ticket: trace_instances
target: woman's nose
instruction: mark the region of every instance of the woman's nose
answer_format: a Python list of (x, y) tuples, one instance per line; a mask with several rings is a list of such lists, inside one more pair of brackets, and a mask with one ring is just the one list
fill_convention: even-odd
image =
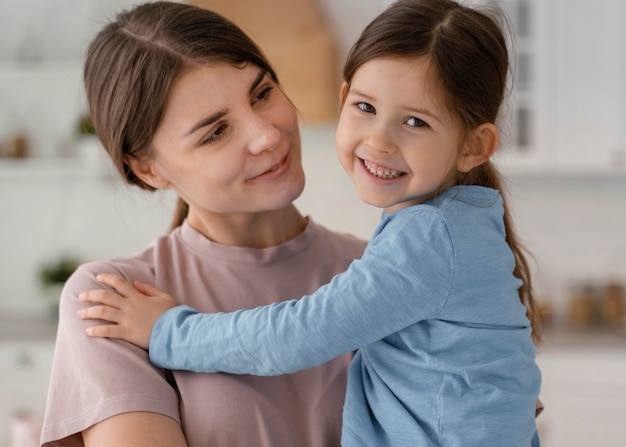
[(280, 144), (281, 135), (280, 130), (271, 123), (261, 117), (256, 117), (251, 123), (249, 130), (249, 145), (248, 145), (250, 153), (255, 154), (262, 153), (260, 152), (273, 150)]

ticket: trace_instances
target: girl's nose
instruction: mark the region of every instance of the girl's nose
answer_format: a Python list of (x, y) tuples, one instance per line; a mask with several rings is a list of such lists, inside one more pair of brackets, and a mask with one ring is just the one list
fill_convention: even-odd
[(395, 151), (396, 147), (394, 142), (392, 133), (386, 125), (379, 122), (369, 128), (364, 141), (369, 148), (375, 151), (383, 153), (391, 153)]
[(281, 137), (280, 130), (269, 122), (261, 117), (256, 117), (251, 124), (249, 131), (249, 145), (248, 145), (250, 153), (254, 154), (258, 154), (264, 151), (270, 151), (275, 149), (279, 145)]

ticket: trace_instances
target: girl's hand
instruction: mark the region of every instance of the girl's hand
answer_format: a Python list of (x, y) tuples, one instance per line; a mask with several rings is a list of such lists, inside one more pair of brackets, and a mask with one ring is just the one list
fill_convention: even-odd
[(99, 304), (82, 309), (78, 313), (78, 317), (82, 319), (99, 319), (114, 323), (105, 325), (92, 326), (86, 329), (87, 335), (94, 337), (102, 337), (123, 339), (147, 350), (152, 329), (159, 316), (169, 309), (177, 305), (171, 296), (150, 285), (136, 281), (132, 284), (120, 276), (109, 274), (99, 274), (96, 279), (101, 283), (114, 289), (117, 293), (106, 289), (90, 290), (83, 292), (79, 295), (79, 300)]

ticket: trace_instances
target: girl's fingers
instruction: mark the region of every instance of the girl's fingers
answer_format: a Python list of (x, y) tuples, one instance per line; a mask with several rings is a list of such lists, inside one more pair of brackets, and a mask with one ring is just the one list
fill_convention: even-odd
[(119, 275), (109, 274), (104, 273), (97, 275), (96, 279), (102, 284), (110, 287), (117, 291), (120, 295), (125, 296), (130, 296), (133, 294), (137, 293), (137, 291), (133, 285), (128, 281)]
[(135, 281), (133, 284), (136, 289), (136, 290), (145, 295), (152, 296), (160, 296), (164, 294), (164, 292), (153, 286), (139, 281)]
[(117, 309), (109, 306), (103, 305), (96, 305), (79, 310), (77, 314), (79, 318), (84, 319), (96, 319), (108, 321), (112, 323), (119, 323), (121, 318), (124, 315)]
[(91, 337), (121, 338), (123, 338), (123, 331), (122, 327), (114, 324), (108, 325), (91, 326), (85, 330), (86, 334)]
[(120, 308), (123, 306), (125, 298), (121, 296), (114, 292), (109, 291), (104, 289), (95, 289), (82, 292), (79, 296), (79, 300), (85, 302), (99, 303), (104, 304), (111, 307)]

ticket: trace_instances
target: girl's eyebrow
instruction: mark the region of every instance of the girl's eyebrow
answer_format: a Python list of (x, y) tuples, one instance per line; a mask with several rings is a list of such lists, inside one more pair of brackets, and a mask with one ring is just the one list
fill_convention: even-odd
[[(427, 109), (423, 108), (418, 108), (406, 106), (406, 110), (420, 114), (425, 115), (439, 122), (443, 122), (442, 119)], [(374, 102), (375, 98), (357, 89), (353, 89), (351, 88), (348, 92), (346, 96), (350, 95), (352, 93), (366, 100)]]
[(350, 87), (347, 92), (346, 96), (348, 96), (351, 94), (353, 94), (364, 98), (368, 100), (372, 100), (375, 99), (371, 96), (359, 90), (352, 87)]
[[(183, 136), (188, 137), (199, 129), (209, 125), (219, 120), (228, 114), (229, 109), (223, 109), (208, 117), (202, 119), (185, 132)], [(262, 81), (266, 75), (266, 71), (259, 69), (258, 73), (251, 84), (249, 91), (250, 96)]]

